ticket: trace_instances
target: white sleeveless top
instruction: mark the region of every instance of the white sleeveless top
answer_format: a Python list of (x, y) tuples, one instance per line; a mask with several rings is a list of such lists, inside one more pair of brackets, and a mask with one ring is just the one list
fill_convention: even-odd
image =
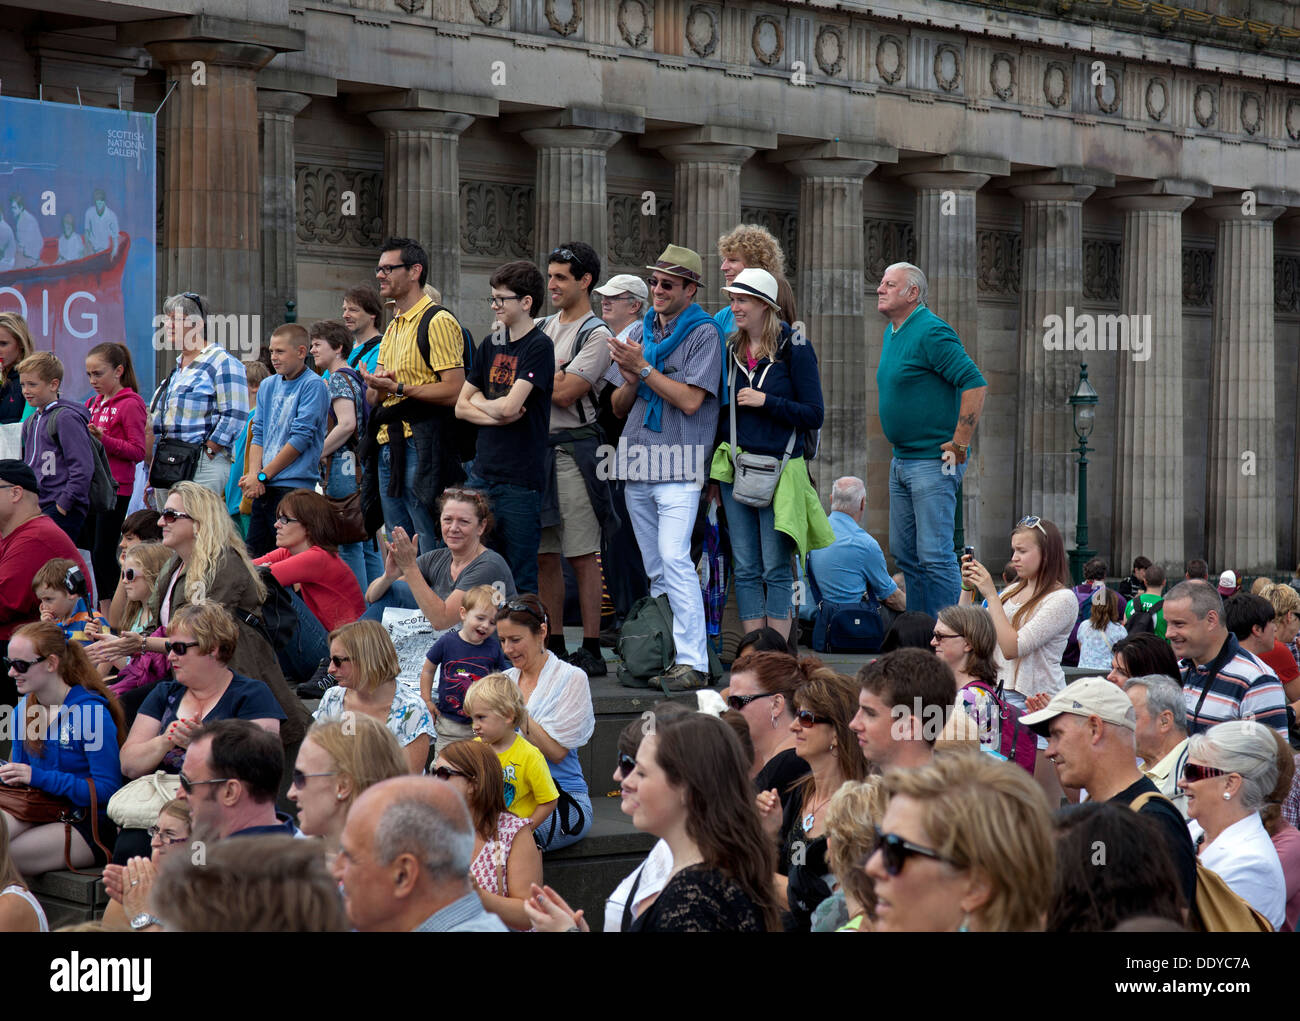
[(38, 919), (40, 932), (49, 932), (48, 922), (45, 913), (35, 896), (21, 886), (11, 885), (0, 891), (0, 896), (11, 894), (16, 895), (26, 900), (36, 913)]

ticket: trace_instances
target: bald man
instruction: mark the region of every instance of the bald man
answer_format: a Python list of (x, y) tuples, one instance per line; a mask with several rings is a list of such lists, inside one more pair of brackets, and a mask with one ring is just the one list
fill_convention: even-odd
[(389, 932), (507, 931), (498, 917), (485, 911), (468, 878), (476, 838), (464, 799), (448, 783), (425, 776), (406, 776), (383, 781), (367, 789), (351, 807), (333, 869), (344, 890), (346, 911), (359, 932)]

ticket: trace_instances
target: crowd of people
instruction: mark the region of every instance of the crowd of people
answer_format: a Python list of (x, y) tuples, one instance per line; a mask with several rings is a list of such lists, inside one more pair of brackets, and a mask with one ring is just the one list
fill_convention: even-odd
[[(884, 271), (877, 308), (888, 321), (879, 372), (882, 426), (892, 446), (889, 544), (899, 575), (862, 524), (868, 494), (860, 478), (835, 479), (828, 518), (809, 474), (825, 414), (815, 348), (803, 333), (779, 244), (764, 228), (744, 224), (718, 239), (726, 307), (712, 317), (700, 306), (701, 254), (670, 244), (644, 278), (620, 273), (603, 283), (595, 249), (578, 240), (555, 247), (544, 266), (511, 261), (490, 275), (493, 329), (477, 343), (428, 282), (428, 255), (414, 239), (384, 240), (373, 287), (348, 290), (338, 319), (273, 329), (265, 361), (242, 363), (206, 336), (207, 302), (194, 291), (167, 298), (165, 334), (176, 361), (147, 404), (124, 344), (97, 345), (84, 364), (94, 395), (84, 406), (60, 397), (69, 367), (34, 345), (20, 316), (0, 314), (0, 426), (20, 431), (22, 458), (0, 461), (0, 652), (16, 727), (10, 761), (0, 763), (0, 930), (48, 928), (28, 881), (47, 870), (101, 867), (111, 901), (102, 926), (130, 930), (586, 931), (589, 920), (542, 880), (545, 857), (585, 839), (595, 818), (584, 762), (597, 727), (590, 678), (605, 676), (604, 617), (627, 618), (647, 593), (667, 603), (666, 665), (647, 682), (671, 696), (712, 685), (707, 604), (699, 575), (701, 522), (721, 520), (743, 637), (723, 696), (659, 702), (622, 732), (613, 772), (624, 815), (658, 843), (608, 897), (605, 931), (1104, 930), (1123, 924), (1215, 929), (1231, 918), (1289, 930), (1300, 915), (1300, 800), (1289, 738), (1300, 693), (1300, 594), (1266, 579), (1244, 594), (1230, 569), (1212, 586), (1203, 560), (1166, 592), (1166, 569), (1142, 557), (1116, 590), (1099, 560), (1071, 587), (1063, 539), (1053, 522), (1029, 514), (1009, 534), (1010, 562), (997, 573), (950, 543), (958, 488), (988, 388), (954, 332), (926, 306), (925, 273), (905, 262)], [(840, 607), (866, 619), (881, 653), (850, 677), (797, 650), (802, 624), (833, 647)], [(583, 639), (571, 650), (563, 636), (569, 587)], [(1109, 850), (1108, 869), (1084, 863), (1099, 839)]]

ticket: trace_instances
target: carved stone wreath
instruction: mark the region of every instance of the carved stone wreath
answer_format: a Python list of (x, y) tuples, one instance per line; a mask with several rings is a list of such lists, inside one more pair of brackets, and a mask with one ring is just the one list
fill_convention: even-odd
[(1067, 66), (1061, 62), (1053, 61), (1048, 63), (1044, 73), (1043, 90), (1046, 101), (1054, 108), (1062, 108), (1068, 100), (1068, 92), (1069, 74)]
[(565, 22), (560, 21), (557, 11), (557, 0), (546, 0), (545, 13), (550, 28), (560, 35), (566, 37), (575, 33), (582, 23), (583, 15), (583, 0), (569, 0), (571, 7), (571, 17)]
[(1169, 99), (1168, 85), (1165, 79), (1158, 77), (1153, 77), (1148, 83), (1145, 93), (1145, 105), (1149, 116), (1152, 120), (1159, 121), (1163, 120), (1168, 111)]
[(819, 28), (814, 47), (814, 54), (819, 68), (827, 77), (836, 77), (843, 68), (845, 45), (842, 30), (836, 26), (824, 25)]
[(876, 62), (877, 70), (883, 80), (889, 84), (895, 84), (903, 77), (906, 67), (905, 50), (901, 39), (892, 35), (883, 35), (877, 47)]
[(1195, 93), (1193, 105), (1193, 111), (1197, 121), (1202, 128), (1208, 128), (1215, 123), (1217, 116), (1218, 98), (1217, 91), (1210, 86), (1202, 84), (1198, 86)]
[(994, 93), (1005, 102), (1011, 100), (1015, 93), (1017, 81), (1016, 65), (1013, 57), (1006, 53), (995, 53), (992, 58), (990, 65), (989, 83)]
[[(1121, 89), (1121, 74), (1108, 71), (1105, 76), (1106, 80), (1094, 86), (1094, 95), (1098, 107), (1103, 113), (1114, 114), (1119, 110), (1122, 98)], [(1108, 85), (1110, 91), (1111, 99), (1106, 99)]]
[[(960, 85), (962, 74), (961, 55), (958, 49), (949, 43), (939, 44), (935, 51), (933, 71), (936, 82), (943, 91), (952, 92)], [(951, 71), (945, 71), (945, 66), (950, 61), (945, 58), (950, 58), (951, 64)]]
[(706, 58), (713, 54), (717, 48), (719, 40), (718, 20), (714, 11), (708, 5), (696, 4), (691, 7), (686, 22), (686, 39), (691, 49), (698, 57)]
[[(782, 27), (776, 18), (770, 15), (760, 15), (755, 21), (751, 38), (751, 46), (755, 56), (764, 66), (771, 66), (779, 60), (784, 50), (784, 35)], [(769, 27), (772, 29), (774, 40), (772, 46), (764, 47), (763, 43), (764, 29)]]
[(1293, 98), (1288, 101), (1285, 119), (1285, 126), (1288, 136), (1294, 141), (1300, 141), (1300, 98)]
[(1250, 135), (1254, 135), (1259, 131), (1262, 121), (1262, 104), (1259, 94), (1252, 92), (1245, 92), (1242, 97), (1240, 109), (1240, 116), (1242, 128)]
[(618, 28), (625, 42), (632, 48), (639, 48), (645, 44), (649, 35), (649, 17), (643, 0), (621, 0), (618, 10)]
[(470, 0), (470, 5), (474, 14), (484, 25), (491, 26), (497, 24), (503, 19), (507, 6), (508, 0), (497, 0), (495, 7), (489, 7), (478, 0)]
[(398, 7), (409, 14), (414, 15), (423, 9), (424, 5), (424, 0), (395, 0)]

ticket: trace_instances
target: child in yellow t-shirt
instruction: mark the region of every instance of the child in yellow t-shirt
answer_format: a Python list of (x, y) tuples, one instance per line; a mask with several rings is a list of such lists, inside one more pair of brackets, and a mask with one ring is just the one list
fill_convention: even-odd
[(524, 717), (525, 703), (517, 686), (506, 674), (497, 672), (489, 674), (471, 684), (464, 697), (463, 706), (478, 740), (488, 744), (496, 753), (502, 764), (507, 808), (513, 814), (528, 821), (534, 832), (547, 820), (558, 804), (559, 793), (542, 752), (515, 732)]

